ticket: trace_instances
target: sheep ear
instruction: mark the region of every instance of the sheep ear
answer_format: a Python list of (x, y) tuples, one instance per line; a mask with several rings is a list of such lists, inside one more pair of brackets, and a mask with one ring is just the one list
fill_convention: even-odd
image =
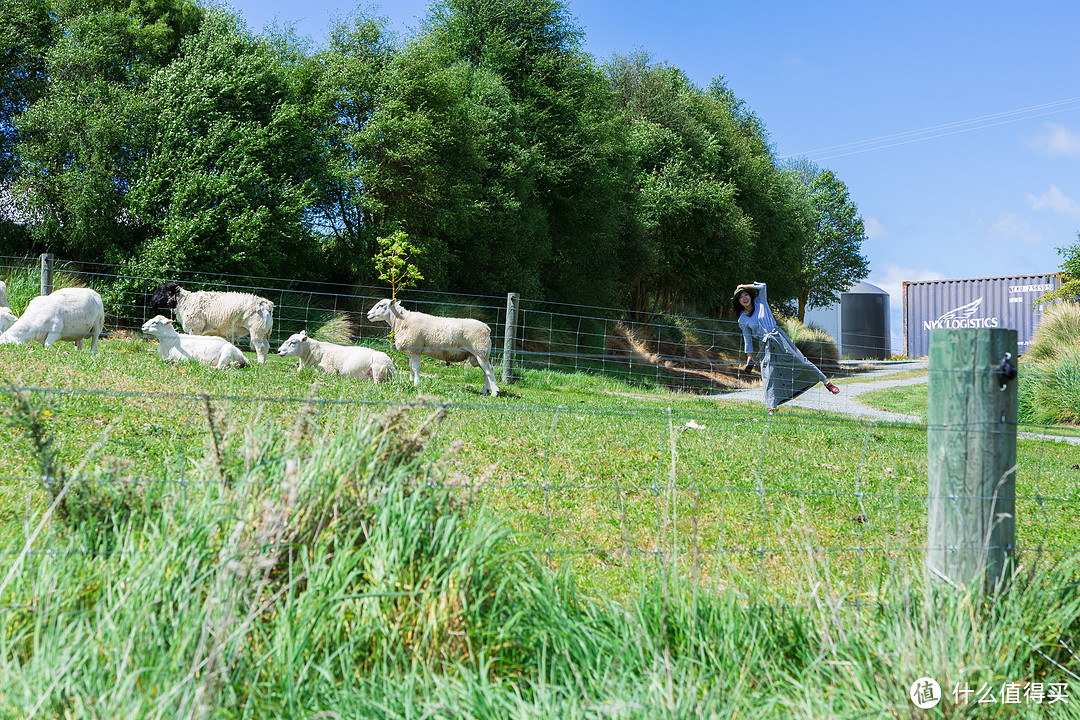
[(305, 330), (303, 330), (299, 333), (301, 340), (306, 340), (308, 337)]

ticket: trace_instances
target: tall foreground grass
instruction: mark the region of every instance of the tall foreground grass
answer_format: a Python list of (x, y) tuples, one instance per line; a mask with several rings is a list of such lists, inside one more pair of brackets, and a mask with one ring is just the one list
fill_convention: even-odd
[[(207, 401), (206, 411), (217, 431), (180, 481), (131, 483), (89, 454), (82, 468), (50, 466), (49, 509), (26, 524), (24, 551), (6, 561), (0, 582), (0, 718), (595, 718), (732, 717), (760, 718), (921, 717), (908, 698), (909, 686), (922, 675), (937, 678), (947, 695), (935, 716), (968, 717), (981, 710), (974, 697), (962, 707), (949, 696), (952, 688), (1065, 682), (1071, 703), (997, 705), (995, 717), (1051, 717), (1080, 704), (1080, 663), (1074, 655), (1080, 623), (1076, 564), (1017, 568), (1009, 593), (985, 599), (970, 593), (919, 591), (901, 563), (884, 574), (875, 604), (851, 604), (826, 561), (806, 554), (793, 599), (750, 578), (728, 577), (721, 584), (658, 569), (619, 601), (583, 592), (568, 571), (555, 572), (518, 547), (519, 537), (486, 512), (467, 513), (449, 448), (437, 456), (429, 440), (442, 408), (399, 408), (361, 417), (305, 404), (288, 423), (267, 420), (234, 425)], [(51, 441), (31, 396), (21, 395), (11, 418), (45, 457)]]

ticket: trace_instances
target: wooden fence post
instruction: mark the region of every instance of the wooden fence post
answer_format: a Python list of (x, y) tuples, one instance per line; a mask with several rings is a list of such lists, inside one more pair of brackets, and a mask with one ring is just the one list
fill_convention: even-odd
[(928, 526), (926, 564), (931, 575), (960, 589), (980, 584), (983, 590), (994, 592), (1011, 569), (1015, 546), (1015, 497), (1017, 390), (1015, 375), (1017, 332), (1011, 329), (990, 328), (932, 329), (930, 338), (927, 422), (928, 469)]
[(43, 253), (40, 257), (41, 264), (40, 287), (40, 296), (46, 296), (51, 294), (53, 287), (54, 257), (51, 253)]
[(519, 294), (511, 292), (507, 296), (507, 305), (504, 335), (502, 374), (502, 380), (505, 385), (515, 381), (513, 365), (514, 361), (514, 353), (516, 342), (517, 314), (519, 302)]

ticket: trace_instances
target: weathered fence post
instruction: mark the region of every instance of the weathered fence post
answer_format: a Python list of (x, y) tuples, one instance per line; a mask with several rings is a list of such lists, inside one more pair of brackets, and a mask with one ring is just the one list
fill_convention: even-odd
[(45, 296), (51, 294), (53, 285), (54, 257), (51, 253), (44, 253), (40, 255), (41, 264), (40, 287), (40, 295)]
[(507, 296), (507, 304), (504, 337), (502, 374), (503, 383), (508, 384), (515, 381), (513, 365), (514, 361), (514, 353), (516, 342), (517, 314), (519, 302), (519, 294), (511, 292)]
[(1017, 339), (1016, 330), (993, 328), (933, 329), (930, 337), (927, 424), (928, 468), (928, 537), (925, 563), (933, 576), (961, 589), (978, 584), (986, 591), (994, 591), (1010, 569), (1015, 547), (1015, 497), (1017, 390), (1015, 378)]

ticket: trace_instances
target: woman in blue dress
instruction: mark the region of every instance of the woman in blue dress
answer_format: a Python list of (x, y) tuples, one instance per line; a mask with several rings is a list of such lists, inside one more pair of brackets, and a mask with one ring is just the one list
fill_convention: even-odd
[(738, 321), (743, 334), (748, 367), (754, 362), (752, 336), (759, 338), (761, 355), (760, 368), (766, 406), (771, 414), (782, 404), (796, 397), (821, 381), (832, 394), (838, 394), (841, 389), (828, 380), (825, 375), (802, 354), (786, 334), (779, 328), (767, 303), (766, 283), (756, 282), (738, 285), (733, 296), (734, 307), (738, 313)]

